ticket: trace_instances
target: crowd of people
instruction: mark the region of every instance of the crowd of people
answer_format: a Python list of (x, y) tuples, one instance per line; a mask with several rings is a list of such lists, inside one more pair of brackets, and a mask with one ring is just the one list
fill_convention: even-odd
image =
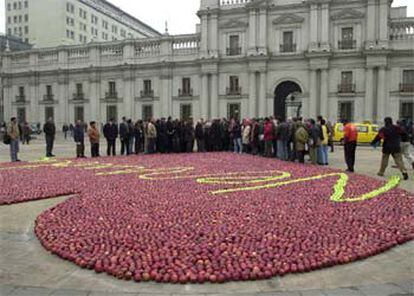
[[(79, 120), (73, 125), (64, 125), (63, 130), (66, 140), (68, 132), (76, 144), (76, 154), (78, 158), (85, 158), (85, 134), (89, 139), (91, 146), (91, 157), (100, 157), (100, 141), (103, 136), (106, 140), (106, 156), (117, 156), (117, 139), (120, 140), (120, 155), (164, 153), (190, 153), (195, 151), (202, 152), (231, 151), (235, 153), (246, 153), (268, 157), (274, 157), (284, 161), (304, 163), (307, 155), (312, 164), (325, 166), (329, 164), (329, 151), (334, 152), (334, 130), (332, 124), (320, 116), (316, 120), (310, 119), (295, 118), (286, 120), (270, 117), (262, 119), (245, 119), (241, 121), (234, 118), (230, 120), (224, 118), (206, 121), (200, 120), (194, 123), (192, 119), (186, 120), (175, 120), (171, 118), (151, 119), (147, 121), (133, 121), (124, 117), (119, 125), (112, 119), (100, 127), (96, 122), (90, 122), (89, 126)], [(405, 156), (414, 170), (414, 160), (410, 153), (411, 145), (413, 145), (413, 125), (402, 120), (395, 125), (391, 118), (385, 118), (385, 125), (371, 144), (376, 147), (379, 143), (383, 142), (383, 156), (380, 170), (378, 175), (383, 176), (388, 165), (389, 157), (393, 157), (404, 178), (409, 179), (403, 159)], [(345, 160), (348, 172), (354, 172), (355, 156), (357, 147), (358, 131), (354, 124), (344, 120), (344, 142)], [(7, 139), (10, 146), (11, 161), (18, 161), (19, 140), (24, 131), (17, 123), (16, 118), (12, 118), (10, 123), (7, 127)], [(46, 141), (46, 157), (53, 157), (53, 147), (56, 131), (56, 127), (51, 117), (43, 127)]]

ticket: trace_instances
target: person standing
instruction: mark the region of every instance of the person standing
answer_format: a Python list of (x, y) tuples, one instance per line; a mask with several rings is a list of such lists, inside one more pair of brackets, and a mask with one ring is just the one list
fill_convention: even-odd
[(156, 150), (154, 149), (156, 149), (155, 145), (157, 137), (157, 132), (154, 119), (152, 119), (148, 122), (147, 131), (147, 143), (148, 147), (147, 150), (148, 154), (154, 154)]
[(128, 123), (125, 116), (122, 119), (122, 124), (121, 122), (119, 132), (121, 143), (121, 155), (125, 155), (124, 154), (128, 155), (130, 154), (129, 147), (129, 128)]
[(251, 151), (250, 147), (251, 129), (251, 122), (249, 119), (245, 119), (243, 125), (242, 136), (243, 152), (246, 153), (250, 153)]
[(66, 141), (67, 137), (67, 134), (69, 130), (69, 128), (67, 124), (65, 123), (62, 128), (62, 130), (64, 134), (64, 138)]
[(96, 125), (96, 122), (92, 121), (91, 123), (90, 121), (90, 127), (87, 132), (90, 140), (91, 146), (91, 155), (93, 158), (101, 156), (99, 154), (99, 149), (100, 133)]
[(322, 137), (320, 128), (316, 123), (314, 119), (310, 119), (309, 122), (310, 126), (309, 131), (309, 153), (312, 164), (316, 165), (318, 162), (318, 151), (321, 144), (321, 137)]
[(143, 143), (144, 139), (143, 124), (142, 120), (139, 120), (135, 123), (133, 133), (134, 137), (135, 147), (134, 151), (136, 155), (142, 152)]
[(23, 137), (22, 145), (23, 144), (27, 144), (28, 146), (30, 142), (30, 138), (31, 136), (32, 130), (30, 126), (27, 122), (25, 122), (22, 129)]
[(279, 122), (278, 126), (276, 128), (277, 148), (277, 158), (281, 160), (287, 161), (289, 157), (288, 150), (289, 130), (289, 125), (282, 119), (280, 119)]
[(265, 157), (272, 157), (273, 140), (274, 132), (274, 125), (272, 121), (267, 118), (265, 118), (264, 124), (264, 128), (263, 132), (265, 145), (264, 151)]
[(358, 132), (356, 126), (348, 121), (349, 120), (344, 120), (343, 125), (344, 123), (344, 147), (345, 159), (347, 166), (347, 171), (350, 172), (354, 172), (355, 158), (356, 150), (357, 146)]
[(114, 119), (110, 119), (108, 123), (104, 125), (103, 131), (105, 139), (106, 137), (107, 143), (107, 156), (116, 156), (116, 140), (118, 136), (118, 128), (114, 121)]
[(18, 158), (19, 147), (20, 131), (18, 125), (16, 117), (12, 117), (9, 125), (7, 128), (7, 136), (9, 137), (10, 141), (9, 146), (10, 144), (10, 153), (11, 161), (14, 162), (21, 162)]
[(321, 118), (320, 125), (322, 131), (323, 139), (321, 143), (320, 149), (321, 163), (319, 164), (323, 165), (327, 165), (329, 164), (328, 157), (329, 137), (329, 130), (326, 124), (326, 120)]
[(372, 141), (371, 145), (374, 146), (382, 140), (383, 140), (383, 148), (382, 152), (383, 154), (380, 169), (377, 176), (384, 176), (386, 169), (388, 165), (390, 155), (393, 157), (396, 164), (401, 172), (403, 176), (404, 180), (408, 180), (408, 174), (403, 161), (401, 151), (401, 135), (404, 133), (400, 126), (393, 124), (392, 118), (388, 117), (384, 119), (385, 126), (381, 128), (376, 138)]
[(44, 134), (45, 132), (46, 146), (46, 157), (55, 157), (52, 152), (53, 152), (53, 148), (55, 137), (56, 131), (56, 127), (54, 121), (53, 123), (53, 118), (50, 117), (45, 124), (43, 128)]
[(301, 120), (296, 123), (296, 125), (294, 137), (295, 148), (296, 152), (296, 156), (299, 162), (300, 163), (304, 164), (305, 160), (305, 156), (306, 146), (309, 140), (309, 135), (304, 124), (303, 124), (302, 120)]
[(197, 123), (195, 129), (195, 137), (197, 145), (197, 151), (200, 152), (205, 152), (205, 141), (204, 128), (203, 119), (200, 119)]
[(76, 152), (77, 158), (85, 158), (84, 151), (85, 151), (84, 138), (84, 129), (81, 120), (77, 120), (73, 129), (73, 134), (74, 140), (76, 144)]
[(233, 141), (233, 147), (234, 153), (242, 153), (242, 135), (241, 126), (238, 120), (239, 119), (233, 119), (231, 120), (230, 129), (230, 136)]

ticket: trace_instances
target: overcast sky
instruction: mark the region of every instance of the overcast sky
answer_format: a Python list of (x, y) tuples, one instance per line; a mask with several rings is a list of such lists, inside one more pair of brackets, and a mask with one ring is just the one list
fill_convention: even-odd
[[(159, 31), (164, 32), (165, 26), (165, 22), (167, 20), (170, 34), (178, 34), (191, 33), (195, 32), (195, 25), (198, 21), (196, 14), (199, 7), (199, 0), (151, 0), (147, 1), (117, 0), (108, 0), (112, 3), (118, 6), (130, 14), (145, 22)], [(409, 14), (410, 16), (414, 16), (414, 0), (394, 0), (394, 6), (408, 6)], [(0, 0), (0, 34), (5, 32), (5, 0)]]

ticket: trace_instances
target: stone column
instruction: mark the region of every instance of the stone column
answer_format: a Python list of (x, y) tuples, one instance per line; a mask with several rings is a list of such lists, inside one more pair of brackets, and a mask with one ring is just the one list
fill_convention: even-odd
[[(102, 118), (101, 115), (101, 102), (100, 81), (100, 77), (99, 73), (94, 71), (90, 73), (89, 80), (89, 85), (90, 89), (89, 93), (90, 109), (90, 120), (94, 120), (100, 122), (105, 122), (107, 118)], [(116, 118), (117, 121), (119, 121), (119, 118)], [(107, 117), (106, 110), (105, 112), (105, 113)]]
[(255, 54), (256, 52), (256, 11), (255, 9), (251, 9), (249, 12), (249, 54)]
[(329, 4), (325, 3), (326, 4), (322, 4), (321, 21), (322, 25), (321, 30), (321, 40), (322, 46), (324, 50), (329, 51), (329, 30), (330, 26), (329, 19)]
[(382, 41), (388, 40), (388, 30), (389, 26), (388, 25), (389, 17), (388, 13), (390, 8), (389, 7), (389, 0), (380, 0), (379, 15), (379, 39)]
[(57, 110), (53, 111), (55, 112), (54, 118), (55, 122), (58, 126), (60, 126), (64, 123), (69, 123), (69, 112), (73, 111), (69, 109), (69, 103), (68, 105), (69, 97), (69, 89), (68, 78), (66, 73), (58, 73), (58, 84), (57, 97), (55, 96), (54, 100), (58, 101), (58, 105), (57, 106), (59, 110), (56, 112)]
[(172, 79), (171, 75), (166, 75), (161, 78), (161, 83), (162, 89), (160, 103), (161, 108), (160, 113), (161, 117), (167, 117), (171, 115), (172, 113), (171, 107), (172, 103)]
[(373, 98), (374, 92), (373, 88), (374, 86), (374, 72), (373, 68), (368, 68), (366, 69), (365, 82), (365, 94), (364, 115), (364, 120), (372, 121), (374, 120), (373, 115), (373, 108), (374, 96)]
[(310, 74), (309, 85), (310, 83), (309, 89), (310, 89), (308, 113), (307, 116), (311, 118), (316, 118), (317, 114), (317, 94), (317, 74), (316, 70), (310, 70)]
[(127, 70), (124, 74), (124, 79), (123, 81), (124, 85), (123, 102), (122, 104), (124, 108), (124, 114), (129, 118), (134, 118), (134, 112), (135, 108), (134, 107), (135, 103), (134, 88), (135, 76), (133, 72), (133, 70)]
[(373, 41), (377, 38), (376, 35), (376, 0), (368, 0), (367, 7), (367, 13), (366, 20), (367, 18), (366, 25), (366, 40), (369, 41)]
[(3, 78), (3, 82), (2, 80), (3, 85), (4, 99), (3, 98), (4, 110), (4, 118), (6, 122), (9, 122), (11, 117), (13, 116), (17, 116), (13, 110), (13, 106), (12, 106), (14, 99), (12, 96), (13, 94), (12, 90), (11, 79), (9, 78)]
[(329, 109), (328, 108), (329, 100), (328, 96), (329, 96), (329, 74), (327, 69), (322, 69), (321, 72), (321, 85), (320, 104), (320, 113), (323, 117), (328, 118), (328, 113)]
[(38, 97), (39, 83), (38, 78), (36, 73), (34, 73), (30, 76), (29, 81), (29, 88), (28, 97), (26, 98), (30, 103), (30, 114), (28, 119), (33, 123), (36, 123), (41, 121), (39, 117), (39, 95)]
[(216, 73), (212, 73), (211, 78), (211, 113), (210, 117), (213, 118), (217, 118), (219, 117), (218, 106), (219, 108), (218, 94), (219, 84), (218, 77), (218, 73), (214, 72)]
[(258, 116), (261, 117), (265, 117), (269, 115), (270, 115), (267, 109), (267, 72), (265, 71), (261, 71), (260, 74), (260, 81), (259, 102), (259, 112)]
[(203, 14), (201, 17), (201, 54), (203, 55), (207, 55), (208, 53), (208, 18), (207, 14)]
[(200, 100), (201, 110), (201, 117), (206, 120), (209, 118), (209, 105), (208, 86), (208, 74), (205, 74), (205, 73), (201, 75), (201, 91), (202, 91)]
[(259, 50), (260, 54), (267, 54), (267, 13), (266, 9), (261, 9), (260, 12), (259, 18), (260, 24), (259, 29)]
[(213, 14), (212, 16), (211, 14), (211, 26), (210, 38), (209, 43), (210, 41), (210, 54), (214, 56), (218, 56), (218, 35), (219, 37), (218, 30), (218, 16), (217, 14)]
[(257, 116), (257, 107), (256, 86), (256, 73), (255, 71), (251, 71), (249, 75), (250, 75), (249, 80), (249, 113), (248, 113), (250, 118), (253, 118)]
[(378, 99), (377, 106), (377, 120), (378, 122), (382, 122), (388, 110), (385, 109), (386, 105), (386, 101), (388, 97), (387, 92), (388, 91), (387, 84), (387, 78), (386, 67), (382, 65), (379, 69), (378, 74), (378, 88), (377, 95)]
[(310, 48), (315, 48), (317, 47), (318, 39), (318, 8), (317, 4), (312, 4), (310, 8), (310, 26), (309, 31), (310, 29), (309, 36), (310, 36), (309, 40)]

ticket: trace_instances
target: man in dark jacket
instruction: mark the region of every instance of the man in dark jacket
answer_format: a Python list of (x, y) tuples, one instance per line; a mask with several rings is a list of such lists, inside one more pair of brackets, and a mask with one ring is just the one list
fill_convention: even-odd
[(110, 156), (116, 156), (116, 140), (118, 136), (118, 128), (116, 124), (114, 123), (114, 119), (110, 119), (108, 123), (104, 125), (103, 131), (105, 139), (106, 137), (107, 143), (107, 155)]
[(74, 136), (74, 140), (76, 144), (76, 152), (77, 158), (85, 158), (84, 152), (85, 148), (84, 143), (84, 129), (82, 124), (80, 120), (77, 120), (77, 121), (73, 130)]
[(121, 155), (124, 155), (126, 152), (126, 155), (130, 155), (129, 146), (129, 135), (130, 133), (128, 123), (126, 117), (123, 117), (122, 120), (122, 124), (121, 122), (119, 132), (121, 143)]
[(45, 124), (43, 128), (44, 134), (45, 132), (46, 148), (46, 157), (56, 157), (52, 154), (55, 137), (56, 131), (56, 127), (54, 123), (52, 118), (49, 118), (47, 122)]
[(195, 130), (195, 137), (197, 144), (197, 151), (200, 152), (205, 152), (205, 145), (204, 128), (203, 119), (201, 119), (197, 122)]
[(408, 175), (402, 158), (401, 149), (401, 136), (403, 132), (399, 126), (393, 124), (392, 118), (388, 117), (384, 119), (385, 125), (383, 128), (381, 128), (378, 134), (371, 144), (373, 147), (383, 139), (383, 153), (380, 170), (378, 173), (379, 176), (384, 176), (385, 171), (388, 165), (390, 154), (394, 159), (394, 160), (402, 174), (403, 174), (404, 180), (408, 180)]

